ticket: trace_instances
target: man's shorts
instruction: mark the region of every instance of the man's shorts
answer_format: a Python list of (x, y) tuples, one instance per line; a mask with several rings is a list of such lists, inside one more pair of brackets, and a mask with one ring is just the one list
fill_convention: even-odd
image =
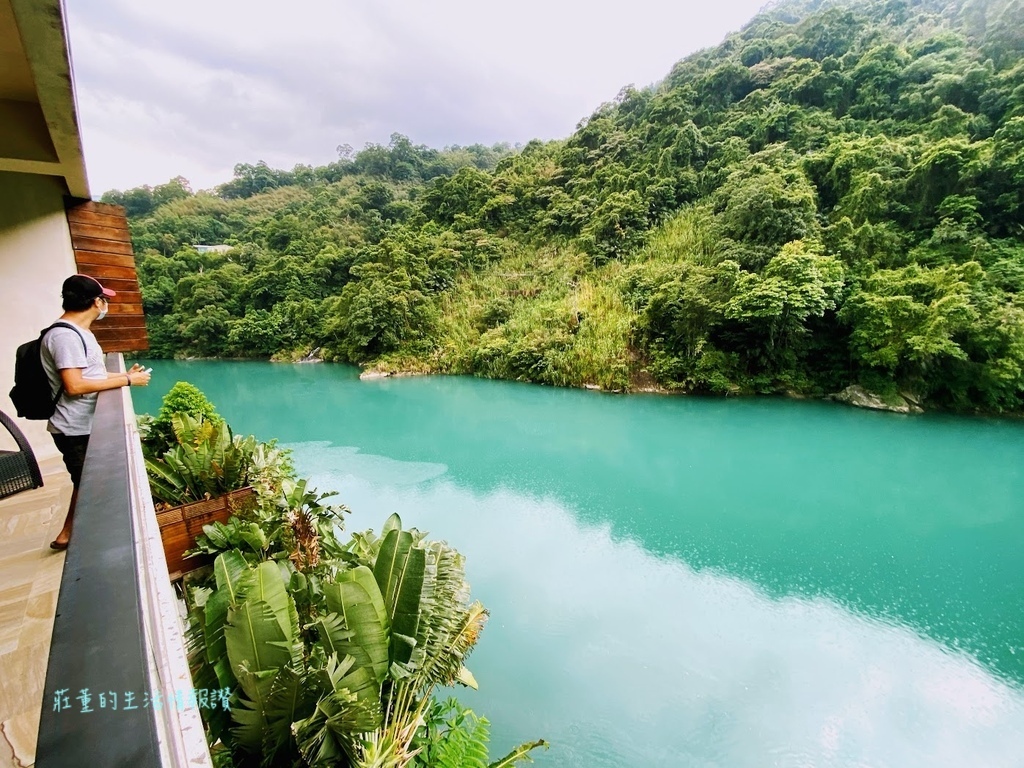
[(68, 436), (58, 433), (51, 433), (55, 443), (63, 458), (64, 463), (70, 475), (75, 489), (79, 487), (90, 435)]

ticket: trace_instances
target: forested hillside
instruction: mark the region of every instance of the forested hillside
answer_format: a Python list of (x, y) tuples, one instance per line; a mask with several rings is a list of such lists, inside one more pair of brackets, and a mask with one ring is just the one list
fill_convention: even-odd
[[(773, 7), (717, 47), (686, 57), (654, 88), (625, 88), (562, 141), (506, 147), (427, 150), (396, 134), (389, 146), (342, 151), (336, 164), (287, 172), (245, 164), (215, 193), (192, 194), (183, 181), (103, 196), (129, 208), (155, 355), (299, 357), (318, 347), (324, 357), (395, 370), (439, 371), (616, 390), (652, 386), (708, 393), (789, 392), (823, 395), (856, 382), (887, 397), (902, 393), (933, 407), (991, 411), (1024, 411), (1024, 3), (1020, 0), (867, 0), (847, 3), (787, 2)], [(234, 245), (228, 253), (196, 253), (197, 243)]]

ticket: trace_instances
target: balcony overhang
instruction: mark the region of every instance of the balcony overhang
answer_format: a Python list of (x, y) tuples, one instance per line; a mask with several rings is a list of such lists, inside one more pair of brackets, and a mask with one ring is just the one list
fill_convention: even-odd
[(0, 171), (16, 172), (61, 177), (72, 197), (86, 199), (90, 197), (78, 120), (72, 66), (61, 0), (0, 0)]

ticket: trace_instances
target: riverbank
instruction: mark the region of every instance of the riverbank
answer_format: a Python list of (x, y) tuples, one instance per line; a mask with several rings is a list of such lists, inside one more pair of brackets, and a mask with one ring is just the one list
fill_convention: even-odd
[[(437, 375), (467, 376), (502, 381), (519, 381), (568, 389), (580, 389), (611, 394), (656, 394), (670, 396), (683, 396), (695, 394), (679, 388), (667, 387), (657, 382), (646, 368), (632, 368), (622, 385), (605, 386), (591, 381), (557, 383), (521, 378), (514, 379), (497, 376), (482, 376), (470, 370), (458, 370), (446, 365), (438, 365), (417, 357), (392, 355), (377, 360), (361, 368), (359, 378), (364, 381), (381, 379)], [(868, 410), (876, 410), (902, 414), (945, 413), (1006, 418), (1024, 418), (1024, 413), (1012, 412), (991, 412), (980, 409), (970, 410), (950, 410), (930, 405), (911, 393), (904, 391), (874, 392), (859, 384), (851, 384), (838, 391), (825, 394), (810, 393), (789, 389), (767, 394), (745, 391), (737, 385), (722, 393), (698, 393), (700, 397), (721, 398), (748, 397), (753, 398), (781, 396), (788, 399), (830, 401)], [(267, 362), (294, 364), (337, 363), (321, 356), (321, 347), (307, 353), (297, 352), (270, 358)], [(253, 358), (206, 357), (190, 357), (174, 358), (183, 361), (215, 361), (248, 362)]]
[[(782, 393), (786, 398), (831, 401), (859, 408), (905, 414), (920, 414), (926, 411), (919, 400), (910, 393), (891, 393), (884, 395), (870, 391), (858, 384), (851, 384), (840, 391), (822, 396), (816, 396), (794, 391), (786, 391)], [(691, 394), (678, 389), (671, 389), (657, 383), (645, 369), (630, 376), (630, 386), (622, 388), (606, 388), (596, 383), (586, 382), (579, 385), (568, 385), (565, 387), (617, 394), (644, 393), (648, 394), (677, 395)], [(359, 378), (365, 381), (387, 378), (432, 375), (450, 375), (448, 371), (436, 370), (425, 364), (404, 368), (374, 363), (361, 371)], [(762, 395), (741, 392), (738, 386), (735, 391), (719, 397), (742, 396), (758, 397)]]

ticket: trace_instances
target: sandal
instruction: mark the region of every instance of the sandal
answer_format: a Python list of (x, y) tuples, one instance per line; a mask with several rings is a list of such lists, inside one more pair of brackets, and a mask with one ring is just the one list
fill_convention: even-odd
[(55, 540), (50, 543), (50, 548), (54, 550), (62, 551), (66, 550), (68, 546), (68, 542), (59, 542)]

